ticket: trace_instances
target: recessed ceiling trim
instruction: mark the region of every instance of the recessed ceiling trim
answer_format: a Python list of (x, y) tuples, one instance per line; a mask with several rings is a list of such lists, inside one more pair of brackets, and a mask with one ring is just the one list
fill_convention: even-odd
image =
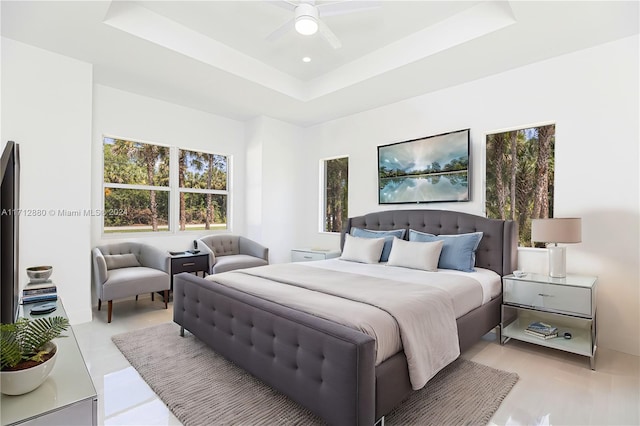
[(179, 53), (286, 95), (299, 101), (308, 102), (372, 78), (511, 25), (517, 22), (507, 1), (489, 1), (483, 2), (338, 68), (306, 83), (228, 46), (135, 3), (112, 1), (103, 23), (112, 27)]
[(404, 38), (381, 48), (325, 74), (311, 81), (306, 87), (305, 99), (314, 99), (356, 84), (382, 74), (428, 57), (448, 49), (499, 30), (516, 23), (516, 19), (512, 11), (508, 1), (487, 1), (474, 6)]
[(301, 101), (303, 82), (264, 63), (163, 16), (131, 2), (112, 1), (103, 23), (119, 30), (159, 45), (217, 68), (241, 77)]

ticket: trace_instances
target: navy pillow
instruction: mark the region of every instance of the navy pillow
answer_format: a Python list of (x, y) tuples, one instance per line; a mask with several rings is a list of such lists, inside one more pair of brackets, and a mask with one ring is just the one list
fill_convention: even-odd
[(446, 269), (452, 269), (467, 272), (474, 272), (475, 260), (475, 254), (483, 235), (483, 232), (478, 232), (454, 235), (436, 235), (410, 230), (409, 237), (409, 241), (433, 242), (443, 240), (443, 246), (438, 265), (439, 268)]
[(355, 237), (364, 238), (384, 238), (385, 240), (383, 250), (380, 259), (381, 262), (387, 262), (390, 254), (393, 242), (393, 236), (403, 240), (406, 230), (404, 229), (400, 229), (385, 231), (379, 231), (363, 229), (355, 227), (351, 229), (351, 235)]

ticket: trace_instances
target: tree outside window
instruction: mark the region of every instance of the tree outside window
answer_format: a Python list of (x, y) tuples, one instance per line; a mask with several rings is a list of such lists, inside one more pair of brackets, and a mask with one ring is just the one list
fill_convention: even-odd
[(169, 231), (169, 147), (105, 137), (103, 141), (104, 167), (104, 233), (151, 231), (149, 232)]
[(519, 228), (519, 246), (532, 247), (531, 236), (531, 219), (553, 217), (555, 124), (486, 135), (486, 215), (490, 218), (517, 220)]
[(228, 157), (221, 155), (179, 149), (179, 201), (180, 205), (179, 224), (179, 230), (194, 230), (227, 229), (228, 165)]
[[(227, 229), (229, 162), (229, 157), (211, 153), (192, 151), (146, 143), (108, 137), (103, 137), (104, 233), (153, 232), (170, 231), (170, 228), (182, 231), (197, 230), (218, 230)], [(178, 184), (170, 183), (171, 168), (177, 168)], [(176, 206), (179, 202), (178, 217), (170, 220), (170, 213)]]
[(324, 160), (324, 205), (323, 232), (341, 232), (348, 217), (348, 170), (349, 166), (348, 157), (341, 157), (332, 159)]

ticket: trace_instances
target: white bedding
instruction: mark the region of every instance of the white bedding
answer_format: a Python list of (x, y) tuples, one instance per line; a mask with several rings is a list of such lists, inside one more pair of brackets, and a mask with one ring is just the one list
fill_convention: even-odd
[[(455, 314), (457, 318), (486, 303), (501, 293), (501, 278), (495, 271), (476, 267), (476, 272), (464, 272), (446, 269), (440, 269), (436, 272), (429, 272), (421, 270), (390, 266), (384, 263), (374, 264), (366, 264), (341, 260), (337, 258), (306, 262), (305, 265), (321, 268), (370, 276), (404, 282), (420, 284), (428, 284), (443, 289), (451, 295)], [(440, 274), (453, 274), (473, 278), (478, 285), (469, 285), (466, 281), (443, 285), (436, 282), (428, 277)]]
[[(290, 263), (251, 268), (210, 275), (206, 279), (297, 309), (361, 330), (376, 339), (376, 365), (403, 348), (407, 361), (412, 389), (420, 389), (440, 370), (459, 356), (458, 338), (452, 302), (448, 293), (436, 287), (321, 268), (313, 268), (300, 263)], [(469, 278), (440, 275), (436, 278), (443, 281), (462, 280), (473, 281)]]
[(497, 294), (495, 282), (500, 283), (500, 277), (492, 271), (481, 269), (473, 273), (445, 270), (430, 272), (380, 264), (364, 264), (336, 259), (322, 261), (273, 265), (210, 275), (205, 278), (236, 289), (358, 329), (376, 339), (376, 366), (403, 348), (407, 357), (412, 385), (417, 390), (438, 371), (459, 355), (457, 332), (455, 319), (480, 306)]

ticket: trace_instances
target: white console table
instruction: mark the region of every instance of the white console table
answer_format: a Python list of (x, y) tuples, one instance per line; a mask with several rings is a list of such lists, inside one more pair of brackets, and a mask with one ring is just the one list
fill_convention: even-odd
[[(17, 396), (1, 395), (0, 404), (0, 417), (2, 425), (55, 425), (76, 426), (97, 425), (97, 393), (77, 343), (73, 330), (70, 326), (63, 334), (67, 336), (55, 339), (58, 349), (58, 356), (52, 372), (42, 385), (33, 391), (26, 394)], [(56, 311), (44, 316), (57, 316), (67, 317), (62, 302), (58, 299)], [(28, 313), (32, 305), (25, 305), (22, 315), (30, 318), (34, 318), (43, 316), (32, 316)]]

